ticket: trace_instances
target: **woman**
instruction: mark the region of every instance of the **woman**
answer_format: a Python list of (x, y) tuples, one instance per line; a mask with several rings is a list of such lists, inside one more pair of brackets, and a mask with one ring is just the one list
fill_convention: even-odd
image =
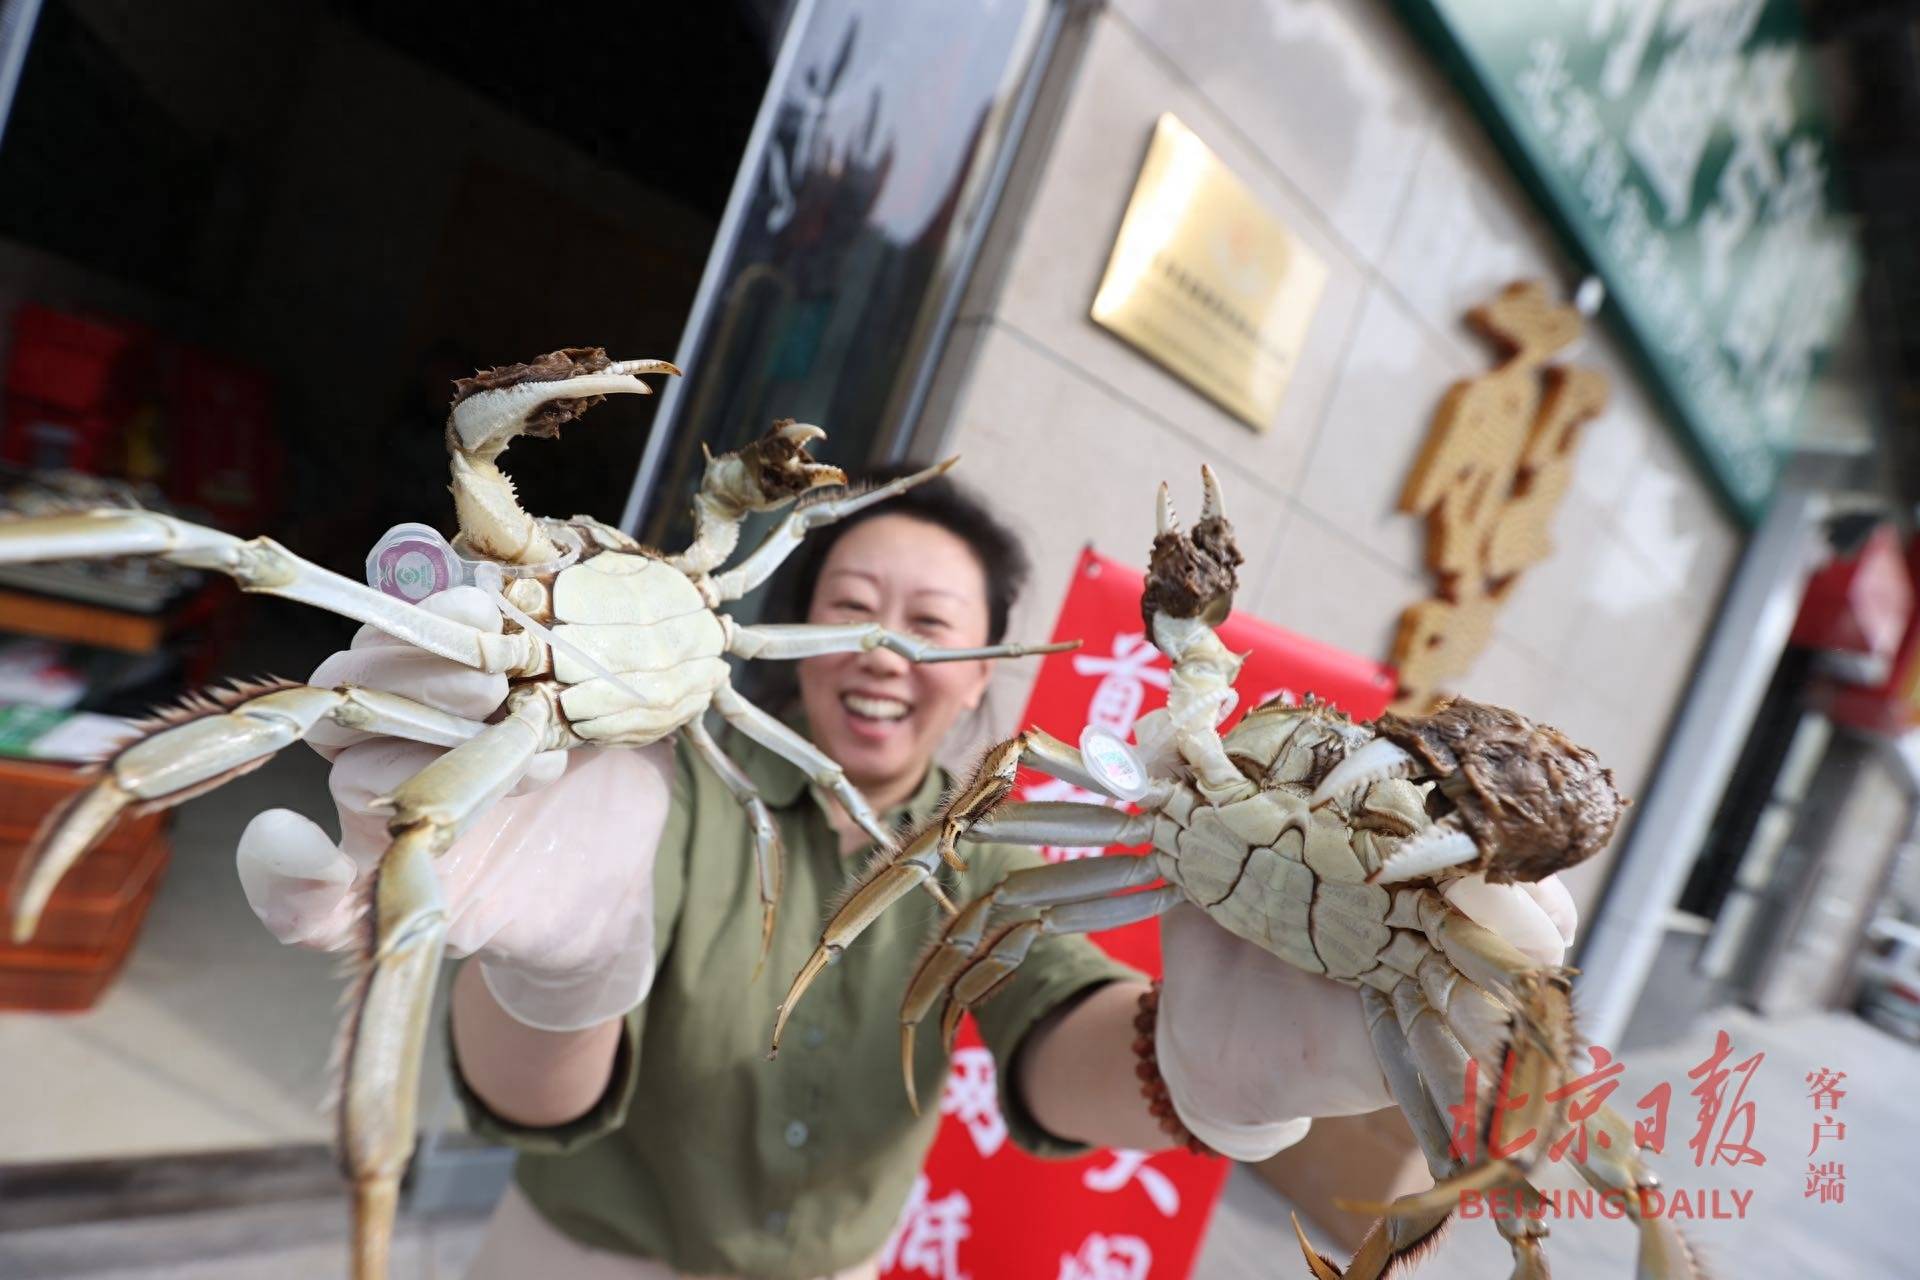
[[(776, 1062), (764, 1056), (779, 994), (813, 948), (827, 904), (859, 868), (868, 842), (794, 767), (735, 734), (723, 744), (769, 805), (784, 844), (786, 877), (764, 975), (755, 980), (762, 937), (747, 817), (719, 777), (681, 752), (585, 749), (536, 761), (525, 782), (443, 857), (454, 953), (476, 957), (457, 973), (450, 1004), (457, 1085), (475, 1127), (522, 1150), (516, 1182), (492, 1223), (474, 1277), (867, 1276), (924, 1156), (938, 1117), (911, 1115), (898, 1076), (898, 1004), (934, 909), (886, 914), (813, 988)], [(1159, 1059), (1181, 1120), (1228, 1155), (1257, 1159), (1299, 1138), (1306, 1118), (1390, 1106), (1352, 992), (1289, 967), (1182, 908), (1164, 926), (1168, 989), (1160, 1010)], [(1093, 1144), (1153, 1149), (1169, 1143), (1137, 1089), (1134, 1022), (1145, 983), (1080, 937), (1043, 939), (1014, 979), (976, 1013), (1000, 1069), (1002, 1107), (1013, 1141), (1034, 1152), (1069, 1155)], [(1000, 641), (1027, 565), (1017, 542), (976, 502), (943, 478), (819, 532), (791, 575), (809, 622), (874, 621), (952, 648)], [(889, 822), (926, 820), (950, 783), (933, 756), (958, 721), (981, 704), (992, 673), (984, 661), (919, 666), (881, 650), (801, 661), (792, 723), (833, 758)], [(359, 902), (351, 888), (385, 842), (371, 801), (434, 754), (430, 747), (340, 734), (315, 744), (332, 753), (343, 846), (285, 810), (261, 815), (242, 838), (238, 864), (251, 904), (283, 940), (338, 947), (352, 939)], [(462, 670), (368, 630), (312, 678), (395, 689), (462, 715), (485, 716), (505, 697), (505, 679)], [(1500, 891), (1474, 913), (1530, 951), (1557, 961), (1570, 931), (1571, 905), (1552, 883), (1538, 895)], [(968, 850), (969, 868), (946, 888), (964, 902), (1037, 855), (992, 845)], [(935, 1098), (947, 1064), (937, 1037), (918, 1038), (918, 1095)], [(430, 607), (491, 628), (498, 614), (478, 593), (450, 592)]]

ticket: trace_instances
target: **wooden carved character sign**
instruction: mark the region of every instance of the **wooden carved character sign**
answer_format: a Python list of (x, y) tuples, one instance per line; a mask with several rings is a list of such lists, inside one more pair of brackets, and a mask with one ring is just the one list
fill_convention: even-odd
[(1579, 428), (1604, 410), (1608, 389), (1604, 376), (1590, 369), (1546, 363), (1580, 336), (1583, 324), (1576, 310), (1551, 299), (1542, 283), (1530, 281), (1510, 285), (1494, 300), (1467, 313), (1470, 325), (1497, 346), (1502, 362), (1487, 374), (1455, 384), (1437, 410), (1425, 445), (1399, 501), (1401, 509), (1428, 521), (1427, 561), (1436, 577), (1436, 595), (1404, 612), (1393, 652), (1402, 683), (1393, 710), (1406, 714), (1427, 711), (1448, 683), (1469, 672), (1491, 637), (1495, 617), (1521, 571), (1551, 554), (1550, 524), (1570, 481)]

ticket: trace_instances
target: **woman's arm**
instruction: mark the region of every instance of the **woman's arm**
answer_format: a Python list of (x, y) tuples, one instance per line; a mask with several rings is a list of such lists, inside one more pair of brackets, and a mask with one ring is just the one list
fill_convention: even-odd
[(1016, 1058), (1015, 1071), (1021, 1098), (1035, 1121), (1056, 1137), (1096, 1145), (1152, 1151), (1170, 1146), (1172, 1140), (1159, 1127), (1140, 1092), (1133, 1043), (1139, 1034), (1134, 1025), (1145, 983), (1110, 982), (1051, 1014), (1032, 1029)]
[(451, 998), (452, 1041), (458, 1071), (476, 1096), (500, 1119), (533, 1129), (563, 1125), (586, 1114), (606, 1094), (611, 1078), (624, 1020), (616, 1016), (577, 1031), (553, 1032), (534, 1029), (515, 1019), (500, 1006), (483, 980), (478, 963), (466, 963), (457, 971)]

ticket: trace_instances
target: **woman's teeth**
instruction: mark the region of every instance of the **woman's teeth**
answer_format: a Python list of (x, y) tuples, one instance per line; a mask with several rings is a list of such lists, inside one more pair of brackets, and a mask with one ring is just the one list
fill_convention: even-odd
[(896, 699), (850, 694), (842, 695), (843, 705), (850, 711), (864, 718), (880, 720), (897, 720), (905, 717), (910, 711), (909, 705)]

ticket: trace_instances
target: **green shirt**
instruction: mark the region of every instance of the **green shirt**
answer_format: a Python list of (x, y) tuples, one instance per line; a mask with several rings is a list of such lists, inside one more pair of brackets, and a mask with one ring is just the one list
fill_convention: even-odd
[[(842, 856), (821, 798), (798, 769), (734, 732), (721, 745), (752, 779), (773, 813), (786, 849), (785, 887), (765, 972), (752, 981), (761, 930), (751, 843), (744, 812), (715, 775), (680, 746), (671, 809), (655, 868), (658, 973), (647, 1002), (629, 1015), (608, 1092), (588, 1114), (562, 1127), (530, 1130), (493, 1117), (454, 1074), (474, 1130), (519, 1147), (518, 1184), (540, 1212), (566, 1234), (590, 1246), (647, 1256), (684, 1271), (801, 1280), (855, 1265), (879, 1252), (906, 1199), (938, 1125), (936, 1101), (948, 1065), (935, 1015), (917, 1036), (916, 1081), (924, 1115), (909, 1110), (899, 1063), (899, 1003), (940, 914), (930, 897), (917, 893), (888, 911), (807, 991), (786, 1031), (778, 1060), (766, 1056), (777, 1003), (818, 942), (822, 920), (864, 858)], [(1111, 960), (1083, 936), (1042, 938), (1013, 979), (975, 1012), (977, 1024), (999, 1067), (1000, 1104), (1013, 1141), (1039, 1155), (1071, 1155), (1083, 1150), (1041, 1131), (1010, 1088), (1012, 1062), (1028, 1030), (1067, 1000), (1095, 985), (1140, 976)], [(966, 873), (943, 872), (947, 891), (959, 905), (985, 892), (1013, 869), (1040, 863), (1033, 849), (963, 845)], [(935, 768), (903, 811), (915, 824), (933, 815), (952, 780)]]

